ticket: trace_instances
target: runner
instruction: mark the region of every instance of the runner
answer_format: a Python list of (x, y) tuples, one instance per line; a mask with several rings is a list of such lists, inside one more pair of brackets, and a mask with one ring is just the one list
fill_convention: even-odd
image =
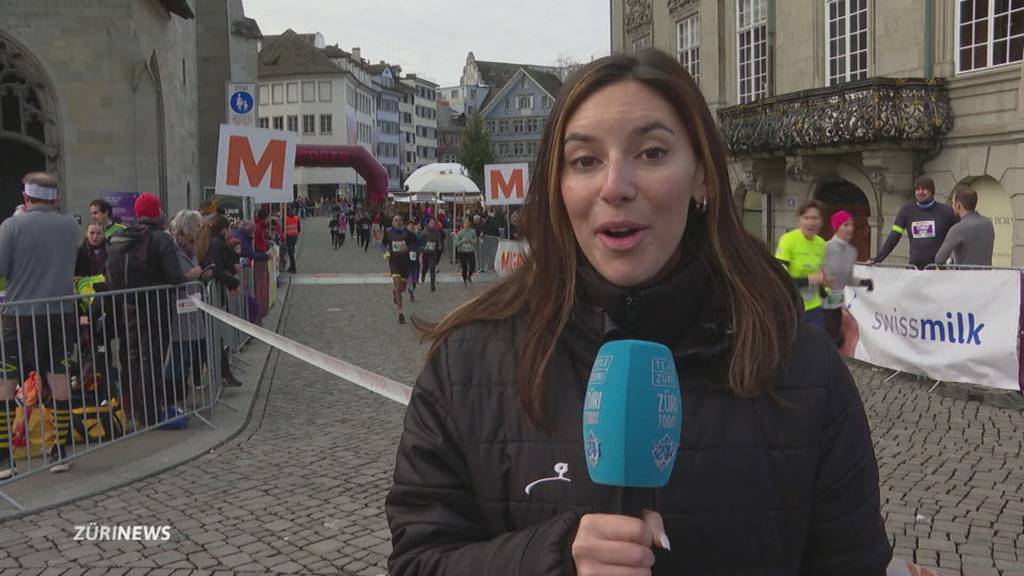
[(337, 224), (336, 232), (338, 237), (338, 247), (343, 247), (346, 240), (346, 236), (349, 225), (348, 219), (344, 211), (339, 211), (335, 217)]
[(403, 227), (403, 218), (397, 214), (392, 221), (393, 227), (385, 233), (386, 245), (385, 257), (388, 261), (390, 272), (394, 283), (393, 298), (398, 310), (398, 320), (401, 325), (405, 323), (402, 294), (405, 290), (410, 267), (409, 252), (409, 246), (413, 241), (411, 233)]
[(370, 243), (371, 233), (371, 221), (365, 210), (360, 213), (357, 221), (359, 242), (359, 246), (363, 248), (365, 253), (367, 251)]
[(421, 282), (425, 282), (429, 272), (431, 291), (436, 291), (436, 268), (441, 256), (443, 248), (443, 231), (439, 228), (440, 226), (436, 219), (430, 218), (426, 228), (423, 233), (423, 241), (421, 265)]
[(804, 301), (804, 320), (824, 330), (824, 317), (821, 309), (822, 303), (818, 290), (823, 286), (831, 283), (832, 279), (822, 271), (825, 255), (825, 241), (817, 234), (821, 229), (824, 211), (820, 202), (811, 199), (798, 207), (799, 227), (783, 235), (779, 240), (775, 256), (784, 266), (798, 288)]
[(843, 348), (842, 319), (845, 301), (845, 286), (860, 286), (867, 287), (869, 291), (873, 290), (873, 282), (869, 279), (861, 279), (853, 277), (853, 267), (857, 257), (857, 249), (851, 243), (855, 229), (852, 214), (845, 210), (839, 210), (831, 216), (831, 224), (835, 235), (826, 243), (825, 259), (823, 271), (834, 279), (830, 291), (822, 305), (826, 331), (838, 348)]
[(332, 247), (336, 250), (339, 244), (338, 239), (338, 233), (337, 229), (338, 223), (336, 217), (331, 217), (328, 222), (328, 226), (330, 233), (331, 237), (331, 241)]
[(411, 235), (410, 241), (408, 245), (409, 249), (409, 258), (410, 262), (407, 280), (407, 288), (411, 302), (415, 303), (415, 289), (419, 282), (422, 256), (423, 239), (421, 233), (423, 228), (413, 221), (406, 223), (406, 229)]
[(455, 251), (460, 264), (464, 285), (472, 284), (472, 277), (475, 272), (476, 266), (476, 253), (478, 242), (478, 238), (476, 230), (472, 227), (470, 218), (466, 216), (463, 220), (463, 226), (455, 238)]

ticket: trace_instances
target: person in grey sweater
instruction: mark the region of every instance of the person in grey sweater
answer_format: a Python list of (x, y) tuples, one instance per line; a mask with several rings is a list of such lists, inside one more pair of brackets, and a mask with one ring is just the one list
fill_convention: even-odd
[(832, 215), (830, 219), (834, 235), (826, 244), (825, 260), (822, 270), (834, 281), (829, 285), (830, 291), (823, 300), (822, 308), (825, 316), (826, 331), (838, 347), (842, 347), (843, 342), (842, 327), (842, 312), (845, 305), (844, 290), (846, 286), (863, 286), (873, 290), (872, 280), (854, 278), (853, 267), (857, 258), (857, 249), (851, 242), (855, 229), (852, 213), (841, 209)]
[(967, 185), (961, 185), (955, 188), (953, 206), (960, 219), (950, 230), (935, 257), (935, 264), (946, 264), (950, 257), (953, 256), (953, 263), (960, 265), (991, 266), (995, 233), (993, 224), (990, 219), (976, 212), (978, 193)]
[[(67, 366), (73, 355), (76, 333), (75, 300), (58, 298), (75, 295), (74, 270), (80, 231), (74, 219), (58, 211), (58, 181), (53, 175), (34, 171), (24, 177), (22, 194), (25, 204), (25, 211), (4, 221), (0, 227), (0, 276), (7, 277), (6, 304), (1, 310), (3, 355), (0, 370), (0, 480), (10, 478), (16, 471), (9, 444), (15, 416), (15, 388), (27, 379), (30, 372), (45, 373), (45, 381), (52, 393), (54, 441), (47, 456), (53, 472), (63, 472), (69, 469), (66, 449), (70, 444), (70, 390)], [(39, 304), (19, 304), (40, 299), (49, 300)]]

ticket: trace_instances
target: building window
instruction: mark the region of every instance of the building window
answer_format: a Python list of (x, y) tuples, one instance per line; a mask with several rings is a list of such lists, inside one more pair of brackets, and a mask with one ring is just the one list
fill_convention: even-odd
[(284, 120), (283, 116), (274, 116), (273, 119), (273, 130), (284, 130)]
[(269, 118), (264, 117), (258, 119), (258, 127), (261, 128), (265, 129), (269, 128)]
[(505, 119), (498, 120), (498, 134), (505, 134), (509, 132), (509, 121)]
[(298, 84), (294, 82), (286, 84), (287, 90), (287, 103), (298, 103)]
[(319, 95), (319, 102), (332, 102), (332, 86), (331, 82), (327, 81), (322, 81), (318, 83)]
[(533, 109), (533, 95), (520, 95), (518, 98), (518, 109), (522, 110), (527, 109)]
[(514, 142), (514, 156), (519, 157), (524, 155), (524, 142)]
[(828, 52), (827, 60), (829, 85), (834, 85), (867, 77), (867, 0), (827, 0), (828, 4), (827, 40)]
[(767, 17), (766, 0), (738, 0), (737, 22), (738, 38), (738, 69), (739, 87), (738, 94), (740, 104), (750, 103), (767, 95), (768, 67), (766, 35), (767, 31)]
[(699, 43), (700, 25), (699, 14), (695, 13), (677, 22), (677, 58), (698, 85), (700, 74), (700, 58)]
[(332, 134), (332, 114), (320, 114), (320, 135)]
[(641, 50), (649, 48), (652, 46), (652, 39), (650, 34), (646, 34), (642, 36), (632, 40), (632, 52), (635, 53)]
[(270, 90), (269, 86), (264, 84), (265, 85), (259, 85), (258, 89), (259, 101), (259, 105), (270, 105)]
[(517, 134), (522, 134), (524, 127), (524, 121), (521, 119), (517, 119), (512, 121), (513, 132)]
[(302, 102), (306, 103), (310, 103), (315, 102), (316, 98), (316, 82), (302, 82)]
[(526, 120), (526, 131), (529, 133), (533, 133), (537, 132), (538, 126), (537, 118), (530, 118)]
[(298, 133), (298, 116), (294, 115), (288, 115), (287, 118), (287, 130), (291, 132)]
[(284, 84), (272, 84), (272, 100), (273, 104), (284, 104)]
[(552, 101), (553, 102), (551, 97), (547, 95), (543, 95), (542, 98), (543, 109), (550, 109), (552, 105)]
[(957, 72), (967, 72), (1021, 61), (1024, 57), (1024, 0), (963, 0), (957, 2), (958, 41), (957, 62)]
[(303, 134), (309, 135), (310, 134), (315, 134), (315, 115), (303, 115)]

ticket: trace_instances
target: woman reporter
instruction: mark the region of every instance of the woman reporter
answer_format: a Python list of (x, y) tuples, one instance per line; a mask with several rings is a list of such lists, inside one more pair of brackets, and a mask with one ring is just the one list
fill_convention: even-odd
[[(523, 217), (529, 256), (513, 274), (434, 325), (419, 324), (433, 345), (409, 404), (386, 510), (393, 537), (390, 574), (883, 574), (891, 555), (880, 513), (877, 465), (862, 404), (847, 368), (822, 333), (799, 322), (799, 297), (789, 278), (760, 243), (744, 232), (731, 199), (724, 149), (700, 91), (679, 64), (663, 53), (648, 50), (636, 55), (613, 55), (586, 65), (562, 90), (547, 123)], [(591, 366), (602, 343), (626, 337), (665, 343), (675, 356), (683, 400), (683, 431), (678, 458), (669, 484), (653, 492), (654, 507), (639, 519), (610, 512), (640, 508), (652, 491), (596, 485), (588, 477), (582, 438), (582, 404)], [(556, 463), (568, 481), (540, 483), (528, 494), (524, 487), (550, 475)]]

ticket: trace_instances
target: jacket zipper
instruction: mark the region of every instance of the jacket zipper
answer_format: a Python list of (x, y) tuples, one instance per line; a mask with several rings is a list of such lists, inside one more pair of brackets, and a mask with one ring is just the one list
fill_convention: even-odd
[(636, 334), (638, 327), (638, 322), (639, 296), (634, 293), (627, 294), (625, 302), (626, 306), (626, 329), (631, 336)]

